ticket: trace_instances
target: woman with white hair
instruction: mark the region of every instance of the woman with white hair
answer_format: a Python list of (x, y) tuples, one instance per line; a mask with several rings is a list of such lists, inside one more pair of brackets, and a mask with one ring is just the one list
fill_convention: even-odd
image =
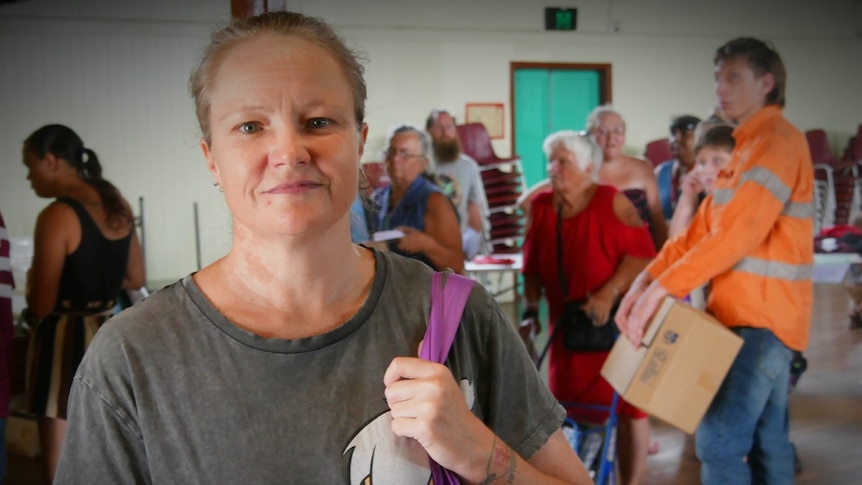
[[(598, 175), (602, 167), (602, 152), (587, 134), (563, 130), (547, 137), (544, 143), (552, 191), (537, 194), (531, 203), (528, 227), (523, 248), (525, 312), (521, 319), (529, 321), (535, 331), (539, 330), (538, 314), (539, 300), (543, 293), (548, 305), (551, 323), (562, 317), (566, 303), (578, 304), (597, 326), (609, 323), (614, 304), (655, 254), (650, 235), (632, 203), (613, 187), (598, 184)], [(550, 345), (549, 386), (559, 401), (606, 405), (610, 406), (613, 389), (600, 375), (600, 370), (608, 355), (608, 351), (580, 352), (567, 349), (560, 338), (563, 332), (558, 332)], [(621, 401), (617, 446), (622, 484), (640, 483), (645, 468), (649, 435), (646, 414)], [(591, 410), (569, 409), (569, 414), (575, 421), (601, 423), (607, 419), (607, 414)], [(563, 291), (560, 272), (562, 268), (568, 292)], [(558, 243), (562, 250), (558, 255)]]
[(626, 125), (620, 112), (609, 105), (603, 105), (596, 108), (587, 116), (586, 128), (588, 133), (601, 149), (604, 162), (598, 176), (601, 183), (615, 187), (631, 200), (635, 206), (642, 220), (648, 224), (654, 246), (659, 250), (667, 238), (667, 225), (661, 207), (657, 181), (652, 167), (647, 161), (629, 156), (623, 153), (625, 145)]

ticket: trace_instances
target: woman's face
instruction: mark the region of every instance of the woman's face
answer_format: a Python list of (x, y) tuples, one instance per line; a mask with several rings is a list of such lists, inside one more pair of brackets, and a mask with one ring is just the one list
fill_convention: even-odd
[(427, 165), (427, 158), (422, 153), (422, 149), (420, 135), (414, 132), (402, 132), (393, 136), (389, 144), (389, 150), (385, 155), (387, 169), (392, 185), (405, 191), (425, 170)]
[(348, 228), (348, 210), (356, 195), (358, 180), (358, 164), (363, 151), (367, 128), (357, 129), (351, 88), (340, 66), (328, 51), (305, 40), (285, 35), (263, 34), (229, 49), (215, 70), (210, 87), (210, 109), (211, 143), (201, 140), (201, 145), (214, 179), (221, 187), (237, 228), (244, 227), (253, 234), (297, 235), (326, 230), (340, 221)]
[(39, 158), (30, 148), (25, 145), (23, 149), (23, 162), (27, 168), (27, 180), (29, 180), (32, 188), (38, 197), (52, 197), (55, 195), (51, 192), (49, 180), (50, 169), (47, 157)]
[(622, 153), (625, 143), (625, 126), (621, 117), (613, 113), (606, 113), (600, 117), (600, 121), (591, 133), (594, 139), (601, 149), (603, 153), (604, 160), (608, 161), (618, 156)]
[(703, 146), (697, 153), (696, 159), (699, 176), (707, 193), (712, 193), (718, 173), (729, 161), (732, 153), (722, 147)]
[(591, 174), (593, 165), (589, 165), (587, 170), (581, 169), (575, 154), (568, 150), (562, 146), (557, 146), (552, 152), (549, 158), (547, 167), (552, 187), (555, 192), (577, 192), (592, 184)]

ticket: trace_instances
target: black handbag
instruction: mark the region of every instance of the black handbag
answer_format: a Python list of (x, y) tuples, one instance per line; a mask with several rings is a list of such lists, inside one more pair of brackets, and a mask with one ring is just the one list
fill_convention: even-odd
[(620, 302), (615, 302), (610, 313), (609, 320), (602, 325), (596, 325), (581, 307), (586, 302), (582, 301), (570, 301), (566, 300), (568, 293), (568, 283), (563, 266), (562, 221), (562, 206), (558, 211), (556, 231), (557, 239), (557, 254), (560, 284), (564, 300), (564, 311), (561, 317), (557, 320), (554, 334), (562, 328), (563, 347), (570, 351), (587, 352), (609, 351), (613, 346), (618, 334), (618, 330), (614, 321), (614, 317)]
[(602, 325), (597, 326), (581, 307), (584, 302), (566, 302), (564, 312), (556, 324), (562, 326), (562, 333), (563, 345), (567, 350), (583, 352), (609, 351), (613, 346), (618, 333), (614, 319), (618, 304), (615, 304), (611, 311), (609, 321)]

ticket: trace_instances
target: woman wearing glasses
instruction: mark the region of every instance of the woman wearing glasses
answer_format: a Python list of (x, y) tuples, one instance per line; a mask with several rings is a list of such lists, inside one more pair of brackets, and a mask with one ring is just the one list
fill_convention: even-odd
[(448, 268), (463, 274), (465, 257), (462, 249), (460, 228), (456, 212), (450, 201), (442, 192), (425, 174), (429, 162), (430, 138), (426, 133), (412, 126), (403, 125), (391, 130), (384, 155), (391, 184), (376, 191), (372, 197), (372, 209), (369, 219), (372, 233), (396, 229), (404, 233), (403, 237), (389, 241), (388, 246), (391, 251), (422, 261), (436, 270)]
[(624, 153), (626, 134), (626, 126), (621, 114), (608, 104), (595, 108), (588, 116), (586, 124), (588, 133), (601, 149), (604, 158), (602, 167), (599, 173), (599, 180), (601, 184), (613, 186), (631, 200), (643, 221), (648, 224), (655, 249), (660, 249), (667, 238), (667, 226), (661, 207), (656, 177), (650, 164), (646, 161), (629, 156)]

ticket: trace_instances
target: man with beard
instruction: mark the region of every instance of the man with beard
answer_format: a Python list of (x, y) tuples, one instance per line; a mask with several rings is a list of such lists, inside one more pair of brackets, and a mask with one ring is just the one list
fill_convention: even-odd
[(655, 170), (659, 191), (659, 195), (662, 209), (665, 219), (671, 220), (680, 191), (682, 178), (694, 167), (695, 161), (694, 147), (695, 143), (695, 129), (700, 121), (697, 117), (690, 115), (684, 115), (674, 119), (670, 125), (671, 137), (671, 147), (674, 158), (661, 163)]
[(456, 129), (454, 118), (446, 110), (433, 110), (427, 119), (425, 128), (432, 138), (433, 158), (436, 182), (453, 203), (459, 216), (464, 252), (467, 259), (471, 259), (483, 249), (488, 221), (488, 212), (487, 201), (482, 180), (477, 162), (469, 156), (463, 153)]

